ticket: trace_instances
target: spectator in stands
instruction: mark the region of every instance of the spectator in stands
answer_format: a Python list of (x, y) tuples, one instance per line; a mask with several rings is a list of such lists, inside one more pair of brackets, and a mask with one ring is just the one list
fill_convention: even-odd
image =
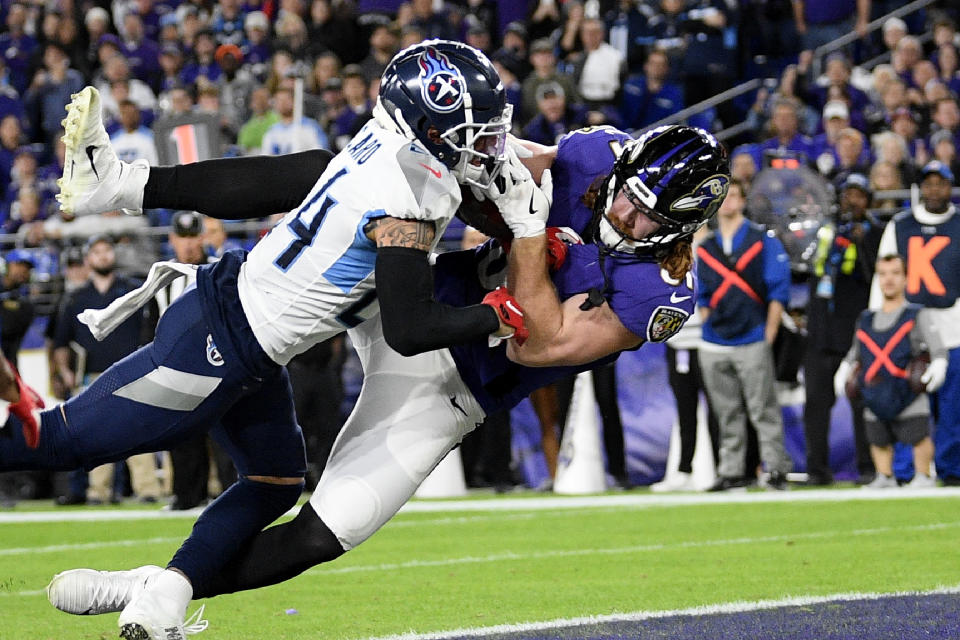
[[(804, 359), (805, 400), (804, 415), (808, 485), (827, 485), (832, 483), (833, 477), (829, 462), (829, 436), (831, 409), (835, 401), (832, 380), (853, 341), (854, 326), (860, 314), (867, 306), (882, 225), (868, 213), (872, 195), (866, 176), (852, 173), (840, 187), (838, 217), (824, 225), (817, 233), (817, 246), (812, 265), (807, 312), (807, 348)], [(873, 471), (866, 442), (862, 403), (851, 398), (858, 470), (862, 476)]]
[[(37, 158), (29, 147), (23, 147), (17, 152), (10, 174), (10, 182), (3, 200), (4, 227), (7, 233), (15, 233), (22, 223), (31, 221), (40, 217), (43, 196), (52, 197), (50, 193), (44, 194), (40, 193), (41, 187), (38, 181), (37, 172)], [(28, 210), (24, 207), (19, 207), (20, 195), (24, 191), (29, 191), (33, 196), (29, 203), (29, 214), (24, 218), (20, 216)]]
[(313, 0), (310, 4), (310, 21), (306, 28), (310, 44), (310, 50), (313, 55), (328, 50), (334, 52), (345, 63), (357, 63), (363, 58), (364, 52), (362, 35), (354, 20), (340, 16), (332, 6), (331, 0)]
[(738, 146), (731, 154), (731, 177), (736, 180), (744, 184), (747, 189), (752, 182), (754, 177), (759, 170), (759, 163), (758, 150), (756, 146), (751, 144)]
[(159, 87), (161, 95), (166, 93), (181, 84), (180, 75), (182, 70), (184, 61), (182, 49), (176, 44), (164, 44), (161, 50), (158, 61), (160, 66), (161, 72)]
[(702, 376), (720, 426), (720, 457), (717, 482), (710, 490), (721, 491), (745, 487), (749, 482), (744, 467), (747, 416), (759, 435), (761, 455), (769, 474), (768, 487), (780, 490), (787, 488), (786, 474), (793, 465), (785, 449), (782, 418), (774, 387), (775, 377), (772, 348), (789, 294), (790, 275), (788, 258), (781, 241), (744, 217), (747, 193), (741, 182), (731, 182), (728, 193), (717, 214), (718, 229), (707, 237), (697, 250), (697, 271), (699, 279), (698, 304), (703, 320), (703, 341), (699, 353)]
[(866, 408), (866, 432), (877, 474), (865, 488), (874, 489), (897, 488), (897, 482), (893, 474), (893, 442), (902, 442), (913, 446), (915, 475), (908, 485), (912, 488), (929, 488), (937, 486), (930, 472), (935, 447), (930, 437), (930, 404), (925, 394), (914, 391), (904, 373), (911, 359), (927, 348), (931, 359), (930, 365), (920, 381), (928, 392), (933, 393), (943, 384), (947, 368), (947, 355), (935, 320), (930, 317), (935, 310), (908, 304), (904, 293), (907, 282), (907, 264), (901, 255), (884, 253), (876, 265), (876, 276), (882, 297), (881, 307), (865, 312), (859, 319), (855, 341), (835, 377), (835, 391), (843, 391), (852, 373)]
[(359, 63), (368, 82), (380, 77), (389, 61), (397, 51), (398, 43), (398, 34), (393, 26), (388, 22), (384, 21), (374, 25), (369, 37), (369, 54)]
[(322, 130), (315, 120), (303, 116), (298, 124), (294, 122), (293, 90), (282, 86), (273, 95), (273, 106), (279, 116), (279, 120), (267, 130), (263, 137), (261, 145), (261, 152), (267, 155), (277, 155), (312, 149), (327, 149), (329, 144), (326, 133)]
[(181, 83), (185, 86), (189, 87), (207, 83), (211, 84), (217, 82), (221, 76), (222, 70), (215, 60), (216, 44), (215, 36), (212, 31), (205, 29), (197, 33), (193, 47), (193, 59), (185, 65), (180, 75)]
[(669, 59), (665, 52), (653, 49), (648, 55), (641, 74), (631, 76), (624, 82), (622, 108), (623, 125), (630, 129), (639, 129), (674, 114), (684, 108), (683, 90), (680, 85), (667, 81), (670, 73)]
[(411, 24), (402, 27), (401, 33), (399, 49), (403, 49), (421, 42), (426, 39), (424, 33), (419, 26)]
[(887, 51), (892, 55), (895, 51), (900, 40), (908, 34), (908, 29), (906, 24), (901, 18), (895, 17), (891, 17), (886, 20), (883, 25), (882, 30), (883, 41)]
[(581, 107), (568, 105), (562, 86), (558, 83), (551, 82), (539, 85), (537, 100), (539, 113), (523, 129), (521, 137), (548, 146), (556, 144), (560, 137), (572, 130), (584, 126), (586, 119), (586, 111)]
[(900, 39), (897, 44), (891, 60), (891, 64), (903, 82), (908, 85), (911, 83), (912, 71), (915, 64), (920, 61), (923, 57), (922, 45), (916, 37), (907, 35)]
[(4, 257), (5, 268), (0, 289), (0, 345), (3, 354), (15, 369), (19, 368), (18, 355), (23, 340), (34, 318), (35, 311), (28, 286), (35, 266), (35, 259), (29, 251), (21, 249), (10, 250)]
[(124, 53), (129, 63), (132, 76), (144, 82), (155, 91), (158, 87), (160, 74), (159, 59), (160, 46), (155, 42), (144, 35), (144, 27), (140, 14), (134, 11), (128, 11), (123, 18), (123, 41)]
[(927, 149), (924, 140), (918, 136), (919, 130), (919, 118), (914, 112), (907, 108), (899, 108), (891, 114), (889, 122), (889, 129), (903, 139), (907, 146), (908, 154), (914, 165), (921, 166), (929, 160)]
[(364, 118), (364, 123), (372, 111), (372, 105), (368, 98), (368, 86), (361, 67), (355, 64), (345, 66), (342, 75), (342, 93), (344, 101), (344, 108), (335, 120), (331, 121), (329, 127), (330, 138), (334, 141), (334, 149), (339, 150), (343, 148), (352, 136), (352, 132), (359, 130), (359, 120)]
[(837, 138), (836, 151), (837, 164), (824, 175), (837, 186), (843, 183), (851, 174), (857, 173), (866, 174), (869, 170), (869, 151), (865, 145), (863, 134), (855, 129), (849, 127), (840, 131)]
[(532, 2), (528, 2), (528, 16), (526, 23), (529, 35), (532, 41), (542, 38), (550, 37), (553, 33), (561, 27), (560, 12), (559, 3), (555, 0), (536, 0), (536, 5)]
[(257, 78), (262, 80), (271, 57), (272, 51), (269, 41), (269, 18), (261, 11), (251, 11), (245, 18), (244, 25), (246, 40), (242, 48), (245, 64), (251, 67), (251, 71)]
[(250, 117), (249, 101), (250, 95), (257, 83), (249, 73), (241, 67), (243, 60), (243, 55), (239, 47), (233, 44), (221, 44), (215, 52), (215, 60), (223, 71), (217, 84), (219, 90), (220, 108), (225, 127), (230, 133), (230, 142), (234, 139), (241, 126)]
[(860, 37), (865, 36), (870, 13), (870, 0), (845, 1), (831, 0), (794, 0), (793, 4), (796, 26), (802, 40), (802, 45), (805, 50), (812, 50), (829, 43), (855, 30)]
[(136, 104), (130, 100), (126, 100), (120, 103), (120, 122), (122, 126), (121, 130), (111, 135), (111, 144), (119, 157), (124, 161), (130, 163), (138, 159), (146, 159), (151, 166), (159, 164), (157, 150), (152, 130), (141, 126), (140, 112)]
[(69, 58), (59, 44), (51, 42), (44, 45), (43, 52), (43, 68), (36, 73), (24, 98), (26, 109), (32, 121), (36, 123), (34, 129), (41, 134), (41, 138), (51, 152), (55, 137), (61, 127), (60, 123), (64, 115), (64, 105), (69, 102), (71, 94), (80, 91), (85, 83), (79, 71), (69, 68)]
[[(952, 135), (955, 139), (960, 135), (960, 110), (956, 98), (949, 97), (937, 101), (932, 107), (931, 112), (931, 123), (930, 130), (931, 134), (941, 131), (945, 131)], [(932, 150), (932, 144), (927, 144), (928, 148)]]
[(562, 87), (564, 94), (570, 102), (576, 102), (575, 86), (570, 76), (558, 72), (553, 43), (546, 39), (542, 39), (532, 42), (530, 48), (530, 59), (533, 69), (522, 83), (522, 108), (520, 113), (513, 116), (521, 125), (528, 122), (538, 114), (537, 99), (539, 86), (549, 83), (557, 83)]
[[(960, 219), (949, 199), (955, 178), (949, 167), (937, 161), (931, 161), (921, 170), (920, 203), (895, 218), (887, 225), (880, 243), (880, 255), (899, 254), (906, 260), (906, 300), (930, 308), (930, 316), (940, 333), (945, 348), (949, 350), (949, 363), (944, 384), (936, 395), (937, 414), (935, 436), (937, 473), (946, 485), (960, 485), (960, 239)], [(874, 292), (871, 307), (878, 308), (877, 296)]]
[[(882, 191), (899, 190), (905, 187), (899, 170), (896, 165), (881, 160), (873, 164), (869, 176), (871, 190), (875, 193)], [(904, 200), (876, 197), (874, 201), (874, 208), (891, 213), (904, 207)]]
[(218, 45), (231, 44), (238, 47), (244, 43), (244, 8), (241, 0), (218, 0), (209, 24)]
[[(685, 4), (685, 12), (682, 26), (686, 43), (681, 70), (686, 101), (691, 105), (712, 97), (730, 87), (735, 73), (736, 64), (734, 47), (725, 43), (725, 29), (736, 30), (737, 14), (737, 3), (728, 3), (722, 0), (688, 0)], [(724, 114), (723, 119), (729, 124), (734, 124), (735, 112), (729, 104), (722, 104), (717, 107)]]
[(11, 114), (0, 119), (0, 193), (5, 193), (11, 180), (11, 173), (16, 155), (23, 141), (23, 135), (19, 118)]
[(821, 84), (809, 78), (804, 78), (802, 83), (805, 93), (809, 98), (815, 108), (822, 110), (830, 98), (830, 89), (840, 89), (849, 100), (849, 106), (852, 110), (861, 111), (869, 104), (870, 100), (865, 93), (850, 83), (851, 71), (850, 61), (841, 50), (830, 54), (827, 58), (825, 69), (826, 84)]
[(826, 104), (823, 110), (823, 124), (824, 132), (812, 138), (812, 150), (816, 166), (820, 173), (826, 175), (836, 167), (838, 163), (836, 148), (841, 132), (850, 126), (849, 110), (845, 102), (833, 100)]
[(912, 159), (909, 154), (909, 150), (903, 138), (891, 131), (885, 131), (873, 136), (871, 140), (874, 160), (889, 162), (897, 167), (904, 182), (912, 183), (916, 177)]
[(630, 0), (617, 0), (615, 8), (608, 11), (604, 18), (609, 36), (608, 40), (620, 53), (625, 60), (629, 69), (637, 69), (643, 65), (645, 52), (645, 45), (649, 39), (648, 17), (651, 12), (649, 7)]
[(946, 84), (951, 91), (956, 95), (960, 90), (960, 75), (958, 75), (958, 69), (960, 69), (960, 56), (956, 46), (951, 42), (941, 44), (937, 51), (937, 60), (938, 76), (942, 82)]
[(103, 79), (97, 87), (101, 95), (102, 107), (105, 114), (116, 118), (119, 114), (119, 106), (112, 94), (111, 87), (115, 82), (127, 82), (129, 90), (128, 98), (134, 102), (142, 110), (154, 111), (157, 105), (155, 94), (145, 82), (131, 77), (128, 62), (122, 54), (116, 54), (106, 59), (103, 68)]
[(958, 159), (956, 146), (957, 142), (953, 135), (948, 131), (942, 130), (932, 134), (930, 143), (932, 148), (932, 159), (936, 160), (949, 167), (955, 176), (960, 170), (960, 159)]
[[(116, 257), (113, 241), (107, 236), (92, 236), (85, 246), (85, 259), (91, 273), (87, 284), (73, 292), (62, 306), (63, 313), (57, 323), (57, 332), (54, 337), (54, 357), (58, 374), (71, 392), (84, 388), (113, 363), (133, 352), (144, 342), (144, 314), (135, 313), (101, 342), (94, 339), (88, 328), (75, 317), (80, 311), (90, 308), (103, 308), (115, 299), (136, 288), (136, 283), (116, 273)], [(160, 491), (153, 454), (141, 454), (127, 459), (134, 491), (144, 502), (156, 502)], [(107, 501), (118, 501), (120, 497), (112, 495), (113, 481), (113, 464), (98, 467), (90, 472), (90, 485), (86, 497), (73, 496), (76, 501), (91, 504), (101, 504)]]
[(211, 257), (219, 259), (225, 251), (242, 248), (241, 244), (235, 240), (229, 238), (226, 232), (224, 222), (220, 219), (204, 216), (202, 237), (205, 253)]
[(93, 6), (87, 11), (84, 17), (84, 24), (86, 31), (86, 40), (88, 44), (85, 56), (85, 68), (92, 72), (96, 70), (100, 67), (100, 60), (98, 54), (100, 37), (108, 33), (110, 26), (110, 20), (108, 12), (104, 8), (97, 6)]
[(433, 0), (411, 0), (410, 5), (412, 12), (412, 18), (410, 24), (418, 28), (425, 38), (435, 38), (452, 39), (456, 36), (445, 16), (435, 10)]
[(501, 47), (497, 52), (506, 52), (512, 54), (519, 61), (521, 66), (518, 71), (518, 77), (522, 79), (527, 77), (530, 71), (530, 67), (527, 61), (529, 55), (527, 30), (523, 23), (514, 21), (507, 24), (502, 37)]
[(580, 30), (580, 37), (583, 44), (583, 50), (574, 65), (574, 80), (580, 95), (590, 109), (597, 110), (614, 103), (619, 94), (622, 78), (625, 72), (625, 61), (618, 50), (604, 41), (605, 27), (601, 20), (593, 18), (583, 20)]
[(483, 52), (490, 57), (492, 50), (492, 44), (491, 37), (485, 26), (481, 24), (472, 26), (467, 30), (464, 42), (469, 45)]
[(25, 4), (18, 2), (13, 2), (8, 8), (6, 18), (7, 31), (0, 34), (0, 50), (6, 62), (6, 66), (9, 72), (9, 82), (17, 91), (19, 95), (24, 95), (31, 81), (30, 72), (30, 65), (31, 59), (38, 46), (37, 40), (25, 31), (27, 12)]
[(270, 128), (279, 121), (279, 115), (271, 108), (269, 91), (264, 87), (256, 87), (251, 94), (250, 107), (253, 112), (251, 118), (244, 123), (238, 135), (237, 144), (243, 149), (246, 154), (253, 155), (259, 154), (263, 137)]
[(788, 154), (797, 156), (805, 160), (813, 159), (812, 141), (806, 136), (799, 132), (798, 102), (790, 99), (782, 99), (775, 103), (770, 121), (771, 137), (760, 144), (759, 150), (761, 154), (772, 153), (776, 155)]
[[(521, 113), (522, 107), (522, 86), (519, 81), (519, 76), (521, 65), (516, 56), (504, 50), (500, 50), (493, 54), (491, 61), (498, 73), (504, 86), (506, 101), (513, 106), (513, 122), (515, 128), (520, 124), (522, 117)], [(371, 85), (371, 93), (374, 86)], [(375, 96), (371, 96), (374, 101)]]

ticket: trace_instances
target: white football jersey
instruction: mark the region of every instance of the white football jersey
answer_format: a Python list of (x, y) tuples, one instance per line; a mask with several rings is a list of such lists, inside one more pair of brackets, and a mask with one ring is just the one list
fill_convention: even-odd
[(374, 281), (376, 244), (365, 235), (364, 228), (370, 220), (386, 216), (435, 222), (437, 241), (460, 205), (460, 187), (448, 168), (418, 144), (369, 121), (344, 150), (334, 157), (302, 204), (288, 214), (254, 247), (241, 269), (238, 282), (239, 297), (247, 319), (260, 345), (274, 361), (284, 364), (313, 345), (373, 317), (378, 311)]

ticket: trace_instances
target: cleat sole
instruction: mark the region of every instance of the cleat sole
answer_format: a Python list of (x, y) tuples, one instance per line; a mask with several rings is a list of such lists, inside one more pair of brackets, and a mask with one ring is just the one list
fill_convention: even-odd
[(150, 640), (149, 632), (140, 625), (136, 623), (129, 623), (122, 626), (119, 637), (125, 640)]

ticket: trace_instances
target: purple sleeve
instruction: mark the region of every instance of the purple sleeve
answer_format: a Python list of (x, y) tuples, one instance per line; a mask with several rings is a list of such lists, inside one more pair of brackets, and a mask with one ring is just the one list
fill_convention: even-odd
[[(694, 311), (696, 292), (695, 279), (685, 280), (677, 284), (670, 283), (662, 274), (658, 264), (649, 262), (633, 262), (633, 264), (622, 264), (613, 272), (613, 295), (608, 297), (611, 307), (625, 327), (646, 341), (663, 342), (677, 333)], [(687, 286), (692, 281), (695, 287)]]

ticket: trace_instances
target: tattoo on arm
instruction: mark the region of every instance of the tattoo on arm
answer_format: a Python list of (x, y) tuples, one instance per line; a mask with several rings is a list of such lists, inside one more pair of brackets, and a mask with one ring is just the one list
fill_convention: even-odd
[(376, 241), (378, 247), (389, 246), (405, 247), (420, 250), (426, 252), (430, 250), (437, 232), (432, 222), (399, 219), (390, 217), (386, 217), (377, 220), (376, 231)]

